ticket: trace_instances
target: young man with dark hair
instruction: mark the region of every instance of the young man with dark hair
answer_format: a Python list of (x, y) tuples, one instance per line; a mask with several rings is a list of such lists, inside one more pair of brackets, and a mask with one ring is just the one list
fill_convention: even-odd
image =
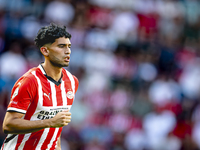
[(3, 129), (4, 133), (8, 134), (2, 146), (1, 150), (12, 150), (16, 149), (25, 150), (61, 150), (60, 138), (62, 129), (62, 127), (67, 125), (71, 120), (71, 114), (69, 111), (72, 105), (76, 91), (77, 91), (79, 83), (77, 78), (68, 71), (63, 68), (69, 65), (71, 50), (70, 51), (71, 44), (70, 40), (71, 36), (66, 30), (66, 26), (59, 26), (55, 24), (51, 24), (48, 26), (42, 27), (39, 31), (35, 39), (35, 45), (39, 48), (45, 59), (44, 63), (41, 63), (38, 67), (30, 69), (28, 72), (18, 79), (13, 88), (11, 94), (11, 99), (7, 109), (3, 124)]

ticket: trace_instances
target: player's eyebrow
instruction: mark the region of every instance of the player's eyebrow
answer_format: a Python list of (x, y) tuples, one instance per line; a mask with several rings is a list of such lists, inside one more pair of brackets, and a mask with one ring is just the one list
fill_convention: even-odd
[(61, 45), (66, 46), (66, 44), (58, 44), (59, 47)]
[(58, 46), (64, 46), (65, 47), (66, 46), (71, 47), (71, 43), (69, 44), (58, 44)]

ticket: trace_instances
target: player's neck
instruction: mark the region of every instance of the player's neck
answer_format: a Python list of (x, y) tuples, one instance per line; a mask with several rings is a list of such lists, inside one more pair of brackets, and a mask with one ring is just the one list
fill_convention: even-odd
[(46, 60), (42, 65), (47, 75), (51, 77), (56, 81), (58, 81), (61, 77), (62, 72), (62, 68), (56, 67), (52, 65), (52, 64), (47, 62)]

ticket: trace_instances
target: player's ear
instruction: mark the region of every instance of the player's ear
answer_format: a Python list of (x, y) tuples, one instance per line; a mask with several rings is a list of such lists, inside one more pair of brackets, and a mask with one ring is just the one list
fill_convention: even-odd
[(49, 54), (49, 49), (48, 51), (47, 47), (43, 46), (45, 47), (41, 47), (40, 49), (41, 53), (45, 56), (48, 56)]

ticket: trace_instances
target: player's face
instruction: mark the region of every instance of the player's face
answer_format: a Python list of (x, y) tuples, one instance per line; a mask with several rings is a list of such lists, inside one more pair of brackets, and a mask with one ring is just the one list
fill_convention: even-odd
[(49, 47), (48, 45), (49, 55), (49, 60), (52, 65), (56, 67), (67, 67), (69, 65), (71, 50), (70, 51), (71, 45), (71, 43), (69, 38), (62, 37), (57, 39), (56, 39), (54, 43), (52, 43)]

